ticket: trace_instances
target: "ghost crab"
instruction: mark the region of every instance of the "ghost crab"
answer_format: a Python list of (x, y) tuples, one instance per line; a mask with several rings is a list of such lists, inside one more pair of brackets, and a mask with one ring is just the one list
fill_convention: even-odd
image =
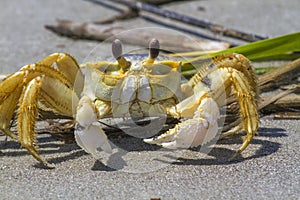
[[(216, 137), (218, 130), (218, 121), (220, 117), (219, 105), (225, 95), (235, 93), (239, 104), (240, 120), (235, 126), (223, 135), (228, 136), (245, 130), (246, 134), (242, 145), (236, 154), (240, 153), (248, 146), (257, 130), (258, 126), (257, 101), (258, 97), (256, 78), (253, 68), (248, 59), (239, 54), (226, 55), (213, 58), (211, 63), (202, 67), (188, 82), (182, 84), (180, 74), (181, 62), (169, 60), (157, 61), (159, 53), (159, 41), (154, 39), (149, 42), (149, 56), (138, 60), (128, 60), (135, 57), (122, 55), (122, 48), (120, 40), (115, 40), (112, 45), (112, 52), (117, 61), (113, 63), (105, 62), (89, 63), (79, 66), (76, 60), (71, 55), (64, 53), (55, 53), (43, 59), (37, 63), (24, 66), (17, 72), (7, 77), (0, 85), (0, 129), (4, 134), (21, 143), (32, 156), (49, 168), (55, 167), (39, 155), (36, 142), (35, 124), (39, 109), (52, 111), (67, 116), (75, 118), (75, 138), (78, 145), (87, 152), (93, 154), (100, 148), (107, 152), (111, 152), (111, 147), (104, 132), (98, 124), (98, 120), (107, 117), (140, 117), (152, 115), (163, 115), (184, 120), (168, 131), (158, 136), (144, 139), (147, 143), (159, 145), (166, 148), (186, 148), (198, 146), (206, 143)], [(18, 136), (10, 131), (10, 125), (14, 117), (15, 110), (17, 110), (17, 124)], [(81, 68), (85, 68), (87, 73), (85, 79)], [(82, 87), (74, 82), (86, 82)], [(75, 110), (72, 105), (76, 105)]]

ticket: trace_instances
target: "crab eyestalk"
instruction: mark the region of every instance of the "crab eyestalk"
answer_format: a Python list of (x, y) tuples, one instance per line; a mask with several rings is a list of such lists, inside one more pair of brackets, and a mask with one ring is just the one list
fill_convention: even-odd
[(159, 41), (155, 38), (153, 38), (149, 43), (149, 56), (146, 61), (146, 64), (150, 64), (154, 63), (155, 59), (157, 58), (159, 54), (160, 46)]
[(115, 39), (112, 43), (112, 53), (114, 57), (118, 62), (118, 63), (121, 67), (123, 70), (124, 71), (128, 68), (130, 67), (131, 63), (125, 59), (125, 57), (121, 54), (123, 54), (122, 51), (122, 44), (120, 40), (119, 39)]

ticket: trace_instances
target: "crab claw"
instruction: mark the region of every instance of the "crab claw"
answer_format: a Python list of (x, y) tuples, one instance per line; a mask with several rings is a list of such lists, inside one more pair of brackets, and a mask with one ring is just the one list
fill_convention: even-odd
[(193, 112), (192, 118), (186, 120), (181, 123), (177, 124), (176, 126), (165, 133), (154, 138), (144, 139), (144, 142), (161, 146), (165, 148), (173, 149), (180, 148), (185, 148), (194, 147), (205, 144), (215, 138), (218, 132), (218, 120), (220, 117), (220, 113), (217, 105), (215, 101), (211, 98), (207, 97), (204, 98), (200, 97), (201, 101), (195, 109), (195, 111), (193, 107), (192, 102), (198, 102), (193, 100), (195, 100), (195, 95), (180, 104), (175, 108), (181, 113)]
[(108, 153), (112, 153), (112, 149), (109, 143), (106, 135), (104, 132), (98, 125), (93, 124), (85, 128), (79, 127), (75, 130), (75, 138), (78, 145), (85, 151), (90, 154), (95, 155), (99, 148)]
[(97, 121), (97, 113), (94, 105), (92, 101), (89, 97), (85, 96), (83, 96), (79, 102), (77, 110), (76, 119), (77, 123), (75, 131), (75, 138), (78, 145), (84, 150), (88, 153), (89, 153), (95, 156), (95, 155), (99, 148), (108, 153), (112, 153), (112, 150), (106, 135), (99, 125)]

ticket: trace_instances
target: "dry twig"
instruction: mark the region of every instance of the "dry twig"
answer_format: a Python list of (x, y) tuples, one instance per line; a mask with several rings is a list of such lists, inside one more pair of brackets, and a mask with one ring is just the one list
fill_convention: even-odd
[[(164, 17), (185, 23), (191, 25), (198, 26), (196, 27), (204, 28), (214, 33), (222, 34), (222, 35), (242, 40), (250, 42), (256, 41), (268, 38), (260, 36), (259, 35), (251, 34), (240, 31), (234, 29), (226, 28), (224, 26), (196, 18), (190, 17), (186, 15), (180, 14), (174, 11), (166, 10), (167, 9), (162, 9), (154, 5), (149, 4), (140, 2), (134, 2), (126, 0), (110, 0), (113, 2), (121, 4), (130, 7), (130, 8), (135, 10), (144, 11)], [(102, 2), (98, 0), (86, 0), (97, 4), (102, 4)]]
[[(111, 41), (117, 38), (125, 43), (147, 47), (149, 41), (154, 35), (160, 41), (161, 49), (166, 50), (172, 52), (177, 52), (201, 50), (205, 51), (214, 50), (220, 50), (229, 48), (230, 45), (227, 43), (198, 39), (199, 38), (188, 39), (182, 35), (165, 33), (166, 32), (154, 32), (154, 29), (139, 29), (138, 36), (130, 34), (117, 34), (127, 29), (119, 26), (114, 26), (110, 24), (102, 24), (86, 23), (76, 22), (65, 20), (58, 20), (57, 25), (46, 25), (45, 27), (50, 30), (58, 34), (64, 35), (70, 37), (84, 39), (88, 39), (101, 41), (106, 40)], [(162, 31), (164, 30), (160, 29)]]
[(292, 80), (299, 77), (300, 75), (300, 59), (298, 59), (291, 62), (284, 66), (271, 71), (260, 76), (259, 77), (259, 89), (264, 91), (267, 90), (273, 89), (277, 87), (277, 88), (281, 85), (288, 84), (286, 83), (290, 84)]

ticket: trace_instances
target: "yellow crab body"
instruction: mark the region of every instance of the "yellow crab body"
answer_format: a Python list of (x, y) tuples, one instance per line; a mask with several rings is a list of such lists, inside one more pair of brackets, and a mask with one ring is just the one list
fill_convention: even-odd
[[(36, 138), (34, 130), (38, 109), (49, 110), (66, 116), (75, 118), (75, 137), (77, 144), (87, 152), (93, 154), (101, 149), (110, 153), (112, 150), (106, 135), (98, 123), (100, 119), (113, 117), (124, 118), (147, 117), (159, 117), (164, 116), (183, 120), (174, 127), (161, 135), (143, 139), (147, 143), (160, 145), (166, 148), (187, 148), (202, 145), (214, 139), (218, 132), (218, 122), (220, 115), (219, 107), (223, 105), (225, 97), (234, 93), (239, 104), (240, 117), (235, 126), (223, 135), (228, 136), (245, 130), (246, 134), (243, 144), (237, 153), (241, 152), (248, 146), (257, 130), (258, 124), (257, 104), (258, 96), (256, 78), (253, 68), (248, 60), (243, 55), (235, 54), (212, 58), (212, 62), (200, 69), (198, 73), (187, 82), (182, 84), (180, 72), (182, 63), (177, 61), (158, 59), (159, 49), (159, 42), (155, 39), (149, 43), (150, 53), (148, 57), (124, 56), (122, 52), (122, 47), (119, 40), (114, 41), (112, 49), (117, 62), (113, 63), (105, 62), (87, 63), (79, 67), (76, 61), (72, 56), (62, 53), (56, 53), (45, 58), (37, 63), (25, 66), (15, 73), (4, 79), (0, 84), (0, 128), (6, 135), (19, 142), (38, 160), (48, 167), (54, 167), (39, 155), (36, 145)], [(15, 110), (17, 110), (18, 135), (13, 134), (10, 130), (10, 126)]]
[[(116, 64), (109, 64), (107, 65), (102, 63), (100, 65), (88, 63), (82, 66), (84, 68), (91, 68), (89, 78), (86, 79), (86, 84), (88, 79), (89, 84), (95, 85), (95, 89), (88, 85), (84, 92), (89, 94), (93, 92), (97, 100), (96, 107), (103, 109), (105, 106), (104, 102), (108, 103), (112, 111), (105, 114), (110, 114), (116, 117), (124, 117), (128, 116), (135, 117), (144, 117), (149, 116), (149, 110), (154, 107), (159, 107), (164, 108), (173, 106), (178, 102), (178, 98), (180, 95), (180, 83), (181, 79), (179, 62), (175, 67), (166, 66), (164, 63), (154, 65), (153, 63), (143, 65), (139, 62), (135, 61), (128, 69), (124, 70), (119, 66), (119, 68), (114, 67)], [(134, 56), (127, 56), (123, 58), (130, 60)]]

